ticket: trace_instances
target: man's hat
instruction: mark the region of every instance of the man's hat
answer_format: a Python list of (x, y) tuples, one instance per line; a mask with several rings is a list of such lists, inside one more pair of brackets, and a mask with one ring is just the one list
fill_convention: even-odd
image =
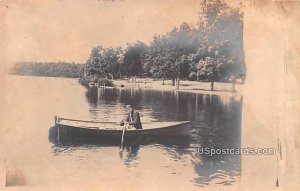
[(132, 109), (132, 106), (130, 105), (126, 105), (125, 109), (128, 110), (128, 109)]

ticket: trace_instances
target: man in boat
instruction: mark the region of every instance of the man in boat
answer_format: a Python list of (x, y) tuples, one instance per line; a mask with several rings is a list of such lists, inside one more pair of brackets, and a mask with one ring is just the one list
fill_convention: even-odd
[(142, 129), (142, 126), (140, 118), (139, 112), (135, 110), (130, 106), (132, 105), (127, 105), (126, 108), (126, 117), (119, 123), (117, 124), (122, 125), (123, 125), (127, 124), (131, 126), (133, 126), (137, 129)]

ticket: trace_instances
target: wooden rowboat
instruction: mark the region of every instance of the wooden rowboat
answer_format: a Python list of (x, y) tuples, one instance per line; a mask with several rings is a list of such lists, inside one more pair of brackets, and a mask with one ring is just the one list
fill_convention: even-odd
[[(58, 138), (63, 136), (76, 137), (81, 136), (93, 138), (98, 137), (114, 137), (119, 139), (122, 135), (123, 126), (116, 125), (116, 122), (107, 122), (91, 121), (70, 119), (58, 117), (56, 115), (55, 120), (55, 125), (57, 129), (58, 134)], [(133, 137), (154, 136), (156, 137), (177, 136), (188, 136), (190, 129), (190, 121), (176, 121), (172, 122), (157, 122), (143, 123), (143, 129), (136, 129), (133, 127), (126, 130), (124, 136), (128, 138)]]

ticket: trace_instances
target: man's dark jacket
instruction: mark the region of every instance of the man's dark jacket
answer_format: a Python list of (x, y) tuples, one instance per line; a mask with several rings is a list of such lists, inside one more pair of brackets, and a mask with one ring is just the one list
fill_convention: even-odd
[(132, 112), (125, 117), (120, 124), (120, 125), (124, 125), (124, 123), (125, 121), (129, 123), (129, 125), (133, 125), (136, 129), (142, 129), (142, 126), (140, 118), (139, 112), (138, 112), (134, 110), (132, 110)]

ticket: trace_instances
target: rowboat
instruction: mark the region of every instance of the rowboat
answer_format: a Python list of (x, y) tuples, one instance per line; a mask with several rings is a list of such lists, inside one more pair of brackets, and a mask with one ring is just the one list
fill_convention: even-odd
[[(108, 138), (108, 137), (121, 139), (120, 138), (122, 135), (123, 130), (123, 126), (116, 125), (116, 122), (109, 122), (91, 121), (62, 118), (56, 115), (55, 120), (55, 126), (57, 129), (58, 138), (65, 136), (76, 138), (82, 137), (89, 138), (96, 138), (103, 137)], [(152, 137), (165, 137), (188, 136), (190, 129), (190, 121), (175, 121), (171, 122), (155, 122), (143, 123), (143, 129), (135, 129), (134, 127), (125, 129), (124, 137), (126, 138), (145, 137), (143, 136)]]

